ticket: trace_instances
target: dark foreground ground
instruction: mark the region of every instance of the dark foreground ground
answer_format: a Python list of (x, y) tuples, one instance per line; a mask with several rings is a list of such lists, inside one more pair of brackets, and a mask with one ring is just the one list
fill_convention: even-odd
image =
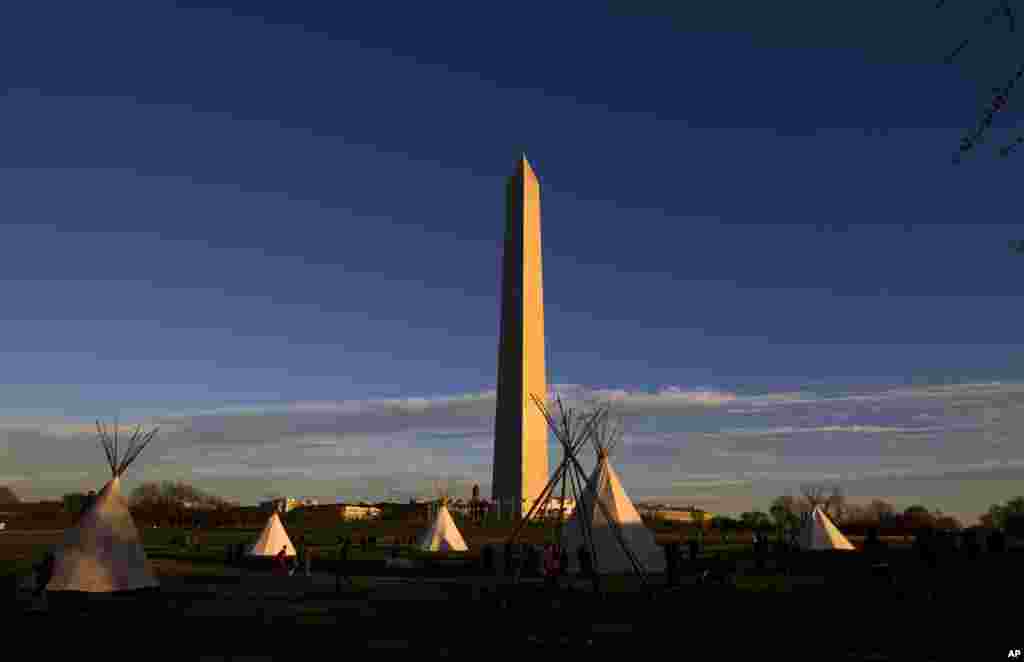
[(337, 658), (357, 655), (360, 659), (444, 657), (502, 659), (525, 654), (544, 659), (561, 654), (619, 657), (630, 662), (639, 658), (680, 659), (711, 655), (720, 660), (773, 659), (802, 660), (1006, 660), (1014, 649), (1024, 649), (1024, 623), (1019, 606), (1024, 568), (1019, 554), (1001, 554), (964, 562), (944, 561), (942, 568), (908, 562), (893, 565), (888, 573), (872, 572), (868, 565), (847, 563), (834, 572), (812, 562), (786, 576), (751, 570), (723, 574), (724, 583), (698, 585), (693, 574), (682, 576), (680, 587), (666, 587), (664, 577), (653, 577), (650, 592), (624, 579), (608, 582), (609, 591), (598, 597), (586, 581), (550, 593), (533, 579), (514, 585), (504, 578), (473, 576), (447, 578), (356, 577), (354, 588), (342, 582), (340, 592), (332, 575), (316, 573), (314, 577), (274, 577), (261, 572), (240, 571), (218, 575), (166, 577), (159, 592), (116, 600), (83, 602), (51, 600), (45, 609), (23, 592), (7, 609), (0, 632), (6, 641), (42, 641), (48, 654), (64, 648), (79, 655), (107, 652), (108, 658), (171, 657), (175, 660)]

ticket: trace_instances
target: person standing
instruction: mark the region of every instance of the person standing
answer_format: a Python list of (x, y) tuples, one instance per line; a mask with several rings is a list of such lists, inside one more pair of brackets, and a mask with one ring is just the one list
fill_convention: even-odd
[(543, 564), (545, 583), (548, 589), (552, 590), (556, 587), (559, 557), (555, 545), (549, 543), (545, 545), (543, 559)]
[(511, 576), (513, 573), (513, 547), (511, 543), (506, 542), (504, 546), (503, 563), (505, 576)]
[(676, 582), (678, 554), (676, 548), (676, 543), (672, 542), (663, 546), (663, 551), (666, 557), (666, 582), (668, 586), (675, 586)]
[(299, 535), (298, 539), (296, 562), (300, 563), (304, 562), (305, 558), (305, 533)]
[(350, 537), (345, 537), (342, 542), (341, 548), (339, 552), (339, 561), (337, 569), (336, 584), (336, 589), (340, 592), (340, 579), (343, 577), (350, 586), (354, 584), (348, 574), (348, 559), (352, 543)]
[(338, 535), (335, 559), (336, 562), (334, 570), (336, 583), (336, 592), (340, 592), (340, 581), (342, 573), (342, 568), (343, 556), (345, 548), (345, 539)]
[(490, 544), (484, 546), (481, 556), (482, 566), (484, 573), (489, 575), (495, 573), (494, 550)]
[(275, 570), (275, 574), (281, 575), (285, 575), (289, 574), (286, 558), (287, 556), (287, 547), (284, 545), (275, 557), (276, 563)]
[(55, 554), (53, 550), (49, 549), (42, 560), (37, 567), (37, 581), (34, 593), (35, 597), (44, 596), (46, 587), (52, 577), (55, 564)]
[(577, 550), (577, 553), (579, 565), (579, 572), (582, 577), (589, 577), (591, 573), (591, 560), (589, 552), (584, 545), (580, 545)]

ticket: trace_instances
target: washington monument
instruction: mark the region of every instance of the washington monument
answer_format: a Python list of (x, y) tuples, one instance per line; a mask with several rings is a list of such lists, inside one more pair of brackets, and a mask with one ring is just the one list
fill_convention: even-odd
[(524, 155), (517, 164), (515, 173), (508, 180), (501, 294), (500, 333), (498, 357), (495, 439), (492, 492), (500, 517), (524, 517), (545, 488), (549, 478), (547, 449), (548, 431), (546, 420), (531, 399), (532, 394), (546, 402), (545, 346), (540, 219), (540, 192), (538, 179)]

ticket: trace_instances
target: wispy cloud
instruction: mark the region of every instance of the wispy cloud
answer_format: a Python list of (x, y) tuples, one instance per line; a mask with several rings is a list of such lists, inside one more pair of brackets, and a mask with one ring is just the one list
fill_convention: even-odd
[(716, 435), (725, 437), (750, 436), (772, 436), (802, 434), (840, 433), (861, 434), (915, 434), (940, 431), (946, 429), (940, 426), (922, 427), (876, 426), (868, 425), (832, 425), (830, 426), (806, 427), (794, 427), (790, 426), (773, 428), (735, 428), (723, 430)]
[[(736, 488), (830, 480), (848, 481), (973, 474), (1019, 468), (1024, 448), (1024, 386), (992, 384), (894, 389), (873, 393), (736, 395), (711, 389), (687, 390), (674, 385), (647, 392), (570, 385), (552, 385), (550, 396), (561, 395), (571, 407), (604, 400), (628, 422), (625, 438), (614, 459), (631, 493), (705, 497), (719, 490), (734, 495)], [(430, 491), (430, 481), (442, 479), (489, 485), (493, 447), (494, 391), (458, 395), (363, 401), (266, 403), (164, 415), (122, 424), (125, 430), (159, 424), (162, 431), (130, 477), (139, 480), (181, 479), (242, 500), (256, 499), (271, 485), (278, 491), (316, 496), (341, 495), (373, 498)], [(89, 421), (0, 418), (0, 447), (6, 448), (10, 474), (1, 480), (42, 496), (57, 496), (70, 488), (94, 487), (109, 477)]]
[(715, 489), (748, 485), (753, 482), (748, 479), (718, 479), (716, 480), (689, 480), (673, 481), (673, 487), (687, 489)]

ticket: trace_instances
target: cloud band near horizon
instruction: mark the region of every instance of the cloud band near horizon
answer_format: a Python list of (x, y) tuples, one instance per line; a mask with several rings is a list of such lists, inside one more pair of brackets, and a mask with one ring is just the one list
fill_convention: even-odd
[[(645, 392), (567, 384), (551, 386), (547, 399), (562, 398), (573, 408), (600, 402), (609, 404), (625, 426), (625, 439), (615, 460), (632, 498), (707, 504), (726, 510), (764, 509), (771, 497), (809, 481), (842, 483), (851, 497), (872, 498), (867, 486), (914, 479), (916, 484), (970, 480), (989, 475), (1024, 475), (1024, 453), (1019, 434), (1024, 418), (1024, 384), (989, 383), (914, 387), (819, 395), (809, 391), (744, 395), (718, 390), (668, 386)], [(494, 390), (474, 393), (397, 399), (269, 403), (163, 414), (121, 424), (126, 432), (138, 424), (160, 426), (161, 434), (128, 478), (135, 481), (184, 480), (224, 496), (250, 502), (272, 492), (345, 499), (406, 497), (429, 494), (438, 480), (489, 488), (493, 442)], [(0, 418), (0, 446), (11, 460), (0, 479), (28, 498), (50, 498), (106, 480), (106, 471), (95, 438), (95, 423), (62, 419)], [(975, 487), (971, 494), (935, 493), (945, 511), (973, 518), (992, 502), (1015, 496), (990, 494)], [(926, 498), (915, 493), (899, 499)]]

